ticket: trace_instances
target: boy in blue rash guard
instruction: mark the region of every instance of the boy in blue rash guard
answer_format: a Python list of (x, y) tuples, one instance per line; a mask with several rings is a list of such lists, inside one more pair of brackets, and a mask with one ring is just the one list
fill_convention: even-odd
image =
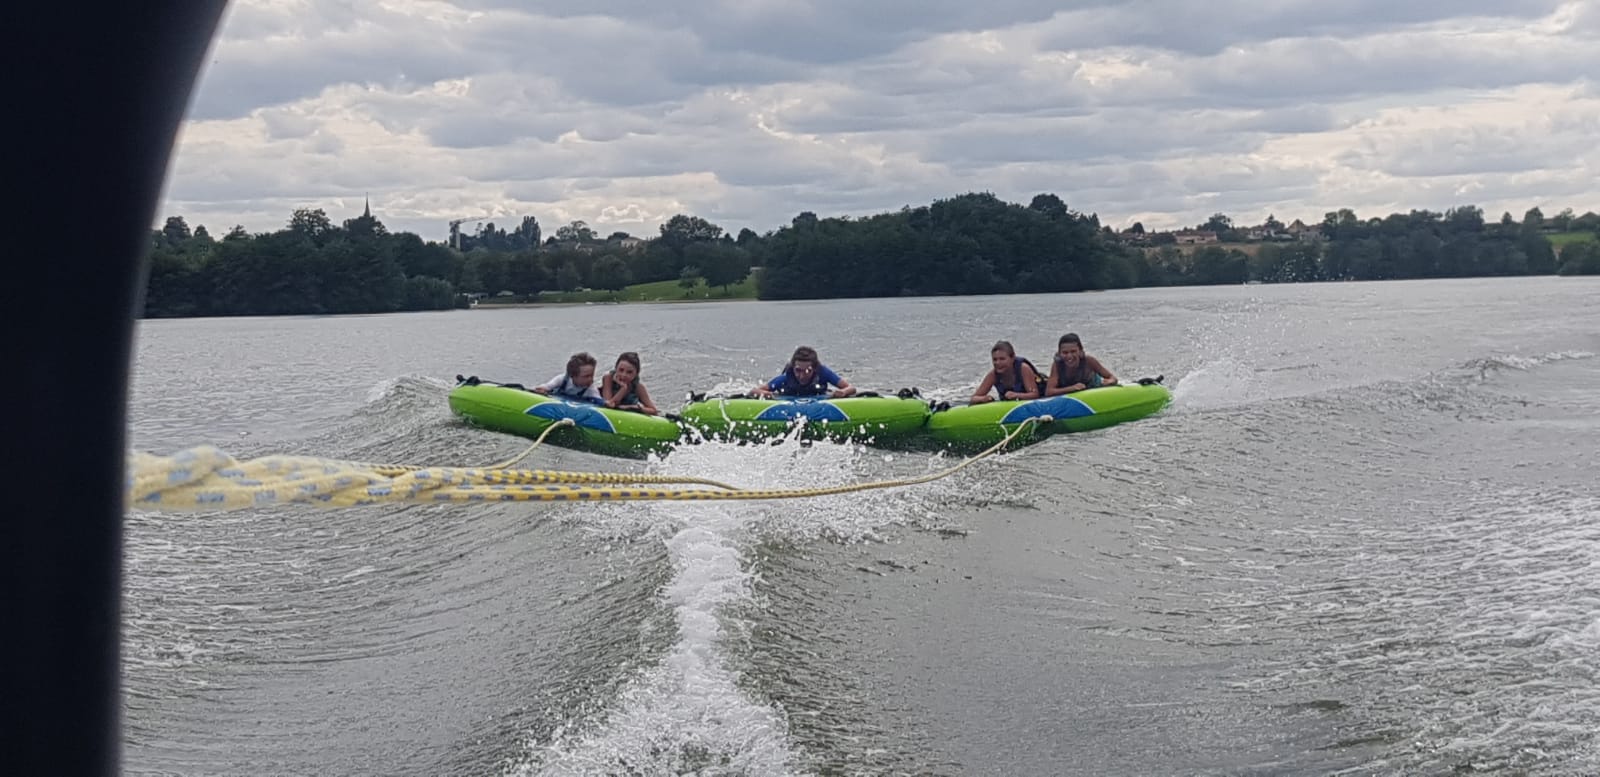
[(855, 393), (855, 388), (820, 362), (816, 350), (808, 346), (798, 347), (782, 373), (766, 383), (752, 389), (751, 394), (758, 397), (787, 396), (825, 396), (831, 398), (849, 397)]
[(597, 360), (585, 351), (571, 356), (566, 366), (566, 371), (543, 384), (533, 387), (531, 391), (541, 394), (558, 396), (563, 398), (602, 404), (604, 401), (595, 382), (595, 371)]

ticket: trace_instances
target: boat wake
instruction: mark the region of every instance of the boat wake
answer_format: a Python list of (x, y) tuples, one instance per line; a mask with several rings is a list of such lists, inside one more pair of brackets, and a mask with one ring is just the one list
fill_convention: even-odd
[[(933, 521), (940, 505), (961, 499), (962, 477), (899, 490), (867, 492), (793, 502), (713, 503), (652, 502), (633, 505), (594, 505), (574, 510), (565, 520), (578, 520), (602, 542), (643, 539), (664, 544), (673, 573), (658, 595), (660, 606), (671, 611), (677, 627), (676, 641), (659, 662), (640, 671), (600, 713), (566, 723), (551, 735), (533, 737), (525, 744), (526, 755), (506, 771), (509, 775), (623, 773), (779, 774), (805, 773), (805, 756), (792, 746), (784, 709), (752, 693), (731, 660), (745, 648), (751, 610), (762, 607), (753, 590), (761, 572), (753, 550), (772, 544), (798, 544), (820, 539), (844, 542), (873, 541), (884, 526)], [(747, 487), (819, 487), (899, 475), (921, 474), (944, 463), (938, 457), (898, 456), (860, 446), (788, 439), (775, 444), (737, 445), (716, 442), (682, 448), (649, 468), (656, 474), (719, 477)]]

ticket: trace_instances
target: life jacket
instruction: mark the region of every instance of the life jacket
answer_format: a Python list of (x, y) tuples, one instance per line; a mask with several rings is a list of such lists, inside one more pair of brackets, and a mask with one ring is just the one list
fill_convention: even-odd
[[(627, 385), (626, 392), (617, 402), (618, 406), (625, 405), (636, 405), (641, 404), (637, 391), (638, 378), (637, 377)], [(614, 377), (614, 371), (606, 374), (605, 378), (610, 386), (614, 387), (621, 384)]]
[(1069, 373), (1066, 363), (1058, 356), (1053, 361), (1053, 372), (1062, 376), (1058, 383), (1058, 387), (1064, 387), (1082, 383), (1089, 388), (1101, 386), (1102, 378), (1089, 364), (1087, 353), (1079, 361), (1076, 370)]
[(1027, 385), (1021, 369), (1024, 364), (1033, 369), (1036, 380), (1033, 388), (1040, 398), (1044, 396), (1045, 380), (1031, 362), (1022, 356), (1014, 358), (1009, 381), (1003, 386), (998, 376), (995, 382), (994, 390), (1000, 399), (1005, 399), (1005, 392), (1025, 392), (1030, 390)]
[(791, 365), (786, 365), (783, 374), (787, 379), (783, 385), (774, 393), (784, 396), (823, 396), (829, 393), (828, 383), (822, 376), (824, 367), (819, 362), (813, 371), (812, 380), (808, 383), (802, 383), (795, 375)]
[(563, 376), (561, 385), (552, 393), (570, 399), (589, 402), (596, 402), (600, 400), (587, 396), (590, 387), (579, 386), (573, 382), (570, 376)]

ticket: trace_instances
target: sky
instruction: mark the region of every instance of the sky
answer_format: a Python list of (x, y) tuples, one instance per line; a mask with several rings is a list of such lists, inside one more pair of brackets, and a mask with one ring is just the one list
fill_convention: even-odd
[(604, 236), (618, 230), (647, 238), (676, 213), (700, 216), (731, 232), (777, 230), (801, 212), (856, 218), (979, 191), (1022, 204), (1046, 192), (1120, 230), (1140, 221), (1149, 229), (1190, 228), (1221, 211), (1243, 226), (1266, 219), (1320, 221), (1325, 212), (1348, 207), (1365, 217), (1477, 204), (1487, 214), (1600, 210), (1600, 4), (1600, 0), (962, 0), (457, 0), (232, 0), (214, 40), (176, 144), (157, 223), (174, 214), (219, 236), (236, 224), (256, 233), (281, 229), (296, 208), (323, 208), (336, 222), (359, 215), (365, 198), (387, 228), (444, 241), (452, 219), (493, 221), (507, 230), (534, 215), (546, 234), (579, 219)]

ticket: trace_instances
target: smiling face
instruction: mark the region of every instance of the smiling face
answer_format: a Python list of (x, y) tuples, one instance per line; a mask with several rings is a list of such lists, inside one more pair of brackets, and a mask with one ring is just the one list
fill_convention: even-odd
[(1069, 342), (1061, 344), (1058, 351), (1058, 356), (1066, 365), (1075, 365), (1083, 358), (1083, 349), (1080, 343)]
[(594, 379), (595, 367), (591, 364), (580, 365), (577, 371), (571, 378), (573, 384), (582, 387), (587, 387), (593, 384)]
[(996, 349), (991, 352), (991, 359), (994, 370), (996, 374), (1002, 374), (1011, 371), (1014, 359), (1013, 355), (1001, 349)]
[(614, 377), (617, 382), (624, 384), (629, 384), (638, 376), (638, 370), (632, 364), (626, 361), (618, 361), (614, 368)]

